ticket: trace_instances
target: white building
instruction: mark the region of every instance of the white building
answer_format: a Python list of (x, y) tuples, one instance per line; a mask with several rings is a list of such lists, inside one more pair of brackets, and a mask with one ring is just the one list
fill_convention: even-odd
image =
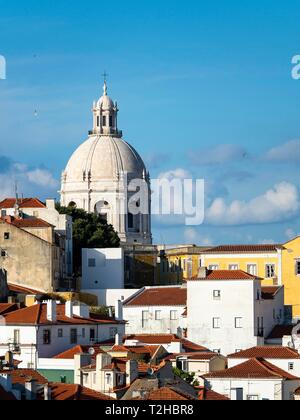
[(55, 200), (51, 199), (46, 200), (46, 203), (41, 202), (38, 198), (8, 198), (0, 202), (0, 207), (1, 217), (10, 216), (15, 216), (16, 213), (20, 215), (24, 218), (29, 217), (33, 217), (41, 219), (54, 226), (56, 232), (65, 238), (66, 267), (65, 271), (69, 277), (73, 274), (73, 234), (72, 217), (59, 213), (55, 207)]
[(179, 286), (172, 286), (168, 287), (145, 287), (123, 303), (123, 318), (128, 322), (126, 325), (126, 334), (175, 334), (184, 335), (186, 328), (186, 314), (185, 314), (187, 298), (187, 288)]
[(20, 367), (37, 369), (38, 363), (38, 358), (46, 359), (54, 356), (77, 345), (87, 345), (92, 344), (98, 341), (104, 341), (115, 337), (116, 334), (124, 335), (125, 329), (124, 322), (113, 319), (102, 319), (99, 317), (90, 315), (88, 306), (82, 304), (74, 305), (69, 301), (65, 305), (57, 304), (53, 301), (50, 301), (45, 304), (39, 304), (6, 314), (1, 318), (0, 327), (0, 356), (5, 354), (8, 351), (13, 351), (15, 359), (22, 361)]
[[(151, 222), (150, 176), (141, 158), (134, 148), (122, 139), (122, 133), (118, 128), (118, 106), (107, 94), (107, 87), (105, 82), (103, 95), (93, 106), (93, 128), (87, 141), (80, 146), (71, 157), (62, 175), (61, 196), (61, 202), (62, 206), (74, 205), (89, 212), (95, 212), (103, 217), (109, 224), (113, 225), (123, 243), (132, 244), (152, 244)], [(138, 186), (133, 187), (132, 180), (137, 180), (141, 187), (141, 194), (137, 198)]]
[(204, 268), (200, 270), (198, 279), (188, 281), (187, 292), (187, 309), (188, 313), (187, 322), (188, 339), (221, 354), (226, 355), (242, 350), (264, 344), (264, 340), (270, 333), (275, 325), (282, 323), (284, 319), (284, 291), (282, 287), (262, 288), (260, 279), (242, 271), (210, 271)]
[(234, 367), (247, 361), (253, 358), (262, 358), (266, 361), (291, 374), (295, 376), (300, 377), (300, 356), (299, 352), (295, 350), (288, 347), (272, 346), (264, 346), (260, 347), (256, 347), (245, 350), (228, 356), (228, 368)]
[(259, 359), (253, 358), (243, 363), (226, 370), (208, 374), (203, 377), (207, 380), (206, 386), (210, 387), (215, 392), (220, 393), (228, 397), (232, 400), (293, 400), (295, 391), (299, 388), (300, 382), (300, 378), (285, 371), (270, 363), (263, 359)]

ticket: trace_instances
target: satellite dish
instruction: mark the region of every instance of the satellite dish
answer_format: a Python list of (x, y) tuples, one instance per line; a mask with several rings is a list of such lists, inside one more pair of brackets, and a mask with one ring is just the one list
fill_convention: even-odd
[(149, 376), (153, 376), (154, 374), (154, 370), (151, 368), (149, 368), (147, 372), (148, 377)]
[(95, 354), (95, 350), (92, 346), (88, 351), (88, 353), (92, 356), (96, 355)]

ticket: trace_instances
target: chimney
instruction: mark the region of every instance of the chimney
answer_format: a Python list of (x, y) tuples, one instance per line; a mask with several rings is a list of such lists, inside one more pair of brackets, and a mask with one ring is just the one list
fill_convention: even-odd
[(126, 364), (126, 385), (129, 386), (137, 379), (139, 375), (138, 370), (138, 362), (134, 360), (128, 360)]
[(102, 371), (104, 367), (112, 363), (112, 357), (107, 353), (101, 353), (96, 356), (96, 367), (97, 371)]
[(53, 199), (46, 199), (46, 205), (47, 209), (55, 210), (55, 200)]
[(36, 400), (37, 392), (37, 381), (33, 379), (31, 379), (25, 383), (25, 391), (26, 399), (27, 401), (31, 401)]
[(207, 267), (201, 267), (200, 269), (199, 267), (198, 274), (198, 278), (201, 279), (206, 279), (207, 277)]
[(13, 358), (13, 353), (11, 351), (7, 351), (9, 352), (6, 352), (5, 357), (5, 363), (7, 367), (12, 368), (14, 367)]
[(50, 401), (51, 399), (51, 387), (50, 389), (49, 384), (45, 384), (44, 387), (44, 400), (46, 401)]
[(90, 316), (90, 309), (88, 305), (82, 303), (78, 303), (73, 305), (73, 315), (77, 316), (81, 318), (89, 318)]
[(76, 354), (74, 357), (74, 383), (77, 385), (83, 385), (82, 381), (82, 377), (81, 370), (83, 367), (88, 366), (92, 363), (92, 357), (90, 354), (84, 353), (80, 354)]
[(122, 345), (121, 338), (120, 334), (118, 332), (115, 336), (115, 345), (118, 346)]
[(115, 319), (118, 321), (123, 321), (123, 304), (121, 300), (119, 300), (116, 302), (115, 311)]
[(56, 307), (56, 301), (52, 300), (48, 300), (50, 301), (47, 301), (47, 320), (50, 322), (56, 322), (57, 318)]
[(73, 318), (73, 302), (71, 301), (67, 301), (65, 304), (65, 316), (68, 318)]

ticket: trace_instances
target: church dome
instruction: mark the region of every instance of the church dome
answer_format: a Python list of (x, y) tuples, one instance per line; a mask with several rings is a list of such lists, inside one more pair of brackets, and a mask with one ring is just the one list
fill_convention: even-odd
[(115, 106), (113, 101), (109, 96), (105, 95), (101, 97), (98, 102), (98, 107), (102, 107), (103, 110), (109, 110), (114, 108), (114, 106)]
[(71, 157), (67, 165), (65, 172), (66, 182), (82, 182), (84, 177), (90, 173), (91, 181), (95, 182), (103, 180), (116, 180), (121, 173), (127, 172), (131, 178), (142, 178), (146, 172), (145, 166), (141, 158), (134, 148), (127, 143), (123, 139), (111, 136), (92, 136), (78, 148)]

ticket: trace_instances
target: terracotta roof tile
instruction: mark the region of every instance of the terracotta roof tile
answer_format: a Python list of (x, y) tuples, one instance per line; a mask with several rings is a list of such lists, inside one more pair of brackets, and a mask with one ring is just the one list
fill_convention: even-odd
[[(17, 201), (21, 209), (30, 208), (46, 208), (46, 205), (43, 203), (37, 198), (21, 198)], [(16, 203), (16, 198), (8, 198), (0, 202), (0, 209), (13, 209)]]
[(293, 380), (300, 379), (286, 372), (263, 359), (253, 358), (241, 364), (229, 369), (208, 374), (203, 377), (207, 379), (219, 378), (223, 379), (224, 378), (233, 379), (248, 378), (257, 379), (280, 378), (288, 380)]
[(217, 393), (211, 390), (205, 389), (206, 388), (201, 388), (199, 394), (199, 400), (206, 401), (229, 401), (229, 398), (228, 398), (223, 395)]
[(12, 225), (19, 228), (47, 228), (52, 227), (52, 225), (45, 221), (41, 219), (37, 218), (32, 218), (16, 219), (14, 218), (11, 222)]
[(38, 384), (43, 385), (49, 382), (48, 381), (44, 376), (43, 376), (35, 370), (31, 369), (14, 369), (16, 370), (12, 370), (8, 371), (6, 370), (0, 373), (4, 373), (8, 375), (10, 375), (12, 382), (13, 386), (15, 384), (24, 384), (32, 380), (36, 380)]
[(254, 245), (224, 245), (215, 247), (204, 252), (207, 254), (230, 253), (254, 253), (277, 252), (278, 249), (283, 249), (283, 245), (277, 244), (258, 244)]
[(153, 401), (179, 401), (190, 400), (194, 400), (196, 399), (191, 396), (186, 394), (176, 389), (167, 387), (161, 387), (163, 388), (156, 389), (151, 391), (146, 399), (146, 400)]
[(20, 310), (19, 309), (18, 305), (14, 304), (3, 303), (5, 304), (0, 304), (0, 315), (4, 315), (11, 312), (18, 310)]
[(77, 325), (85, 325), (89, 324), (93, 325), (98, 323), (105, 324), (116, 324), (119, 322), (111, 319), (98, 319), (86, 318), (88, 319), (73, 316), (73, 318), (69, 318), (65, 316), (65, 305), (57, 305), (57, 322), (51, 322), (47, 320), (47, 304), (36, 304), (36, 305), (15, 311), (11, 313), (6, 314), (5, 317), (6, 324), (13, 325), (49, 325), (53, 324), (58, 325), (70, 324)]
[[(50, 383), (49, 386), (51, 390), (51, 400), (66, 401), (74, 400), (78, 401), (82, 401), (84, 400), (88, 401), (99, 400), (114, 400), (114, 399), (103, 394), (81, 386), (79, 385), (68, 384), (54, 383)], [(40, 400), (43, 399), (42, 391), (40, 394)]]
[(190, 281), (195, 281), (216, 280), (253, 280), (260, 279), (256, 276), (254, 276), (241, 270), (207, 270), (207, 272), (206, 277), (200, 278), (202, 277), (195, 277), (188, 280)]
[(125, 336), (124, 341), (137, 341), (144, 344), (157, 345), (168, 345), (168, 344), (181, 342), (184, 350), (188, 352), (207, 351), (208, 349), (183, 338), (179, 338), (177, 335), (171, 334), (134, 334), (132, 335)]
[(66, 351), (55, 356), (54, 359), (57, 359), (70, 360), (74, 359), (74, 356), (78, 354), (83, 354), (88, 353), (91, 348), (93, 348), (95, 352), (93, 356), (94, 357), (96, 357), (98, 353), (99, 354), (104, 353), (104, 351), (97, 345), (86, 346), (80, 345), (78, 345)]
[(13, 284), (9, 283), (8, 286), (9, 291), (13, 293), (29, 295), (34, 295), (43, 294), (44, 292), (32, 289), (24, 286)]
[(300, 359), (300, 355), (297, 350), (286, 347), (266, 346), (258, 347), (251, 348), (241, 352), (229, 355), (228, 358), (235, 359), (259, 358), (270, 359)]
[(142, 292), (126, 301), (124, 304), (125, 307), (134, 306), (186, 306), (187, 302), (187, 288), (178, 287), (166, 288), (160, 287), (162, 288), (156, 288), (144, 289)]

